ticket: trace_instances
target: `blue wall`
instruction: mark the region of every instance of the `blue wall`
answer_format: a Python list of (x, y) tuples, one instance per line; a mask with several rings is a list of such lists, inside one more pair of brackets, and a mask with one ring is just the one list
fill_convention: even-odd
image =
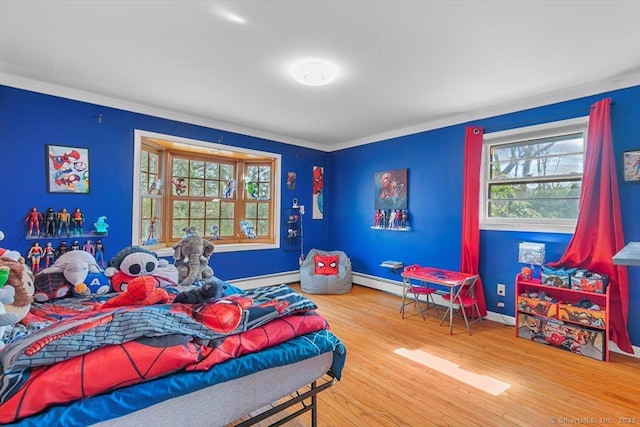
[[(311, 172), (313, 166), (327, 166), (329, 154), (319, 151), (252, 137), (71, 100), (0, 86), (0, 150), (4, 163), (0, 171), (0, 198), (4, 205), (0, 212), (0, 228), (6, 236), (0, 247), (10, 248), (26, 254), (33, 242), (25, 240), (27, 227), (22, 221), (31, 207), (36, 207), (42, 212), (52, 206), (56, 212), (65, 206), (70, 212), (79, 206), (84, 212), (87, 224), (93, 224), (100, 215), (106, 215), (109, 226), (109, 236), (104, 238), (107, 259), (117, 251), (131, 244), (132, 179), (134, 130), (138, 129), (205, 141), (217, 142), (221, 136), (224, 144), (282, 154), (282, 205), (290, 205), (293, 197), (297, 197), (301, 204), (311, 205)], [(45, 144), (52, 144), (90, 148), (90, 194), (50, 194), (46, 192)], [(282, 249), (214, 254), (211, 263), (217, 275), (225, 280), (297, 270), (299, 252), (288, 252)], [(327, 247), (327, 220), (311, 220), (307, 214), (304, 221), (305, 239), (305, 252), (312, 247)], [(297, 172), (297, 185), (295, 190), (286, 190), (286, 175), (288, 171)], [(53, 240), (53, 245), (57, 247), (59, 240)]]
[[(462, 168), (465, 127), (472, 124), (484, 127), (487, 133), (588, 115), (590, 105), (605, 97), (612, 97), (616, 104), (612, 106), (612, 122), (616, 157), (618, 161), (621, 203), (626, 242), (640, 240), (640, 183), (622, 183), (621, 164), (622, 151), (640, 148), (640, 128), (637, 121), (640, 116), (640, 86), (612, 92), (424, 132), (334, 152), (330, 161), (326, 201), (329, 213), (329, 231), (333, 247), (342, 249), (352, 258), (354, 271), (398, 281), (398, 276), (379, 266), (382, 261), (392, 259), (409, 264), (431, 265), (446, 268), (457, 269), (460, 264), (462, 187)], [(550, 261), (559, 259), (571, 239), (569, 234), (482, 231), (480, 244), (481, 256), (479, 268), (484, 284), (488, 310), (514, 316), (514, 277), (523, 265), (517, 263), (518, 244), (523, 241), (546, 243), (546, 259)], [(376, 171), (409, 168), (409, 203), (411, 232), (399, 232), (371, 229), (374, 213), (373, 177)], [(629, 271), (630, 281), (629, 331), (633, 345), (640, 345), (640, 267), (630, 267)], [(504, 309), (497, 308), (496, 283), (506, 283), (507, 294)]]
[[(0, 212), (0, 228), (7, 236), (0, 246), (26, 252), (32, 243), (24, 239), (26, 228), (22, 221), (32, 205), (41, 210), (82, 207), (90, 224), (101, 214), (108, 217), (110, 235), (106, 238), (107, 256), (130, 244), (132, 196), (133, 132), (137, 129), (214, 142), (222, 136), (224, 144), (282, 154), (282, 182), (286, 183), (286, 172), (297, 172), (297, 189), (291, 192), (283, 185), (282, 195), (283, 205), (288, 205), (294, 196), (311, 208), (311, 170), (314, 165), (325, 167), (325, 220), (312, 220), (310, 214), (305, 215), (305, 252), (314, 247), (344, 250), (352, 259), (354, 271), (384, 278), (399, 279), (378, 265), (385, 259), (456, 269), (460, 263), (462, 175), (464, 128), (470, 124), (482, 126), (490, 132), (587, 115), (590, 105), (604, 97), (613, 97), (612, 118), (616, 158), (620, 159), (623, 151), (640, 148), (640, 128), (636, 120), (640, 115), (640, 86), (401, 137), (331, 153), (326, 153), (267, 140), (56, 97), (0, 86), (0, 148), (4, 161), (0, 173), (0, 197), (6, 206)], [(513, 278), (522, 266), (517, 263), (517, 246), (520, 241), (546, 242), (547, 260), (559, 259), (572, 236), (564, 234), (482, 231), (480, 271), (484, 282), (488, 310), (497, 312), (495, 289), (498, 282), (507, 284), (505, 315), (514, 315)], [(376, 171), (409, 168), (409, 203), (411, 232), (373, 231), (373, 176)], [(45, 145), (49, 143), (90, 148), (91, 193), (87, 195), (47, 194), (45, 183)], [(227, 280), (296, 270), (299, 253), (280, 250), (214, 253), (211, 264), (219, 277)], [(640, 241), (640, 184), (623, 183), (620, 177), (620, 194), (626, 241)], [(630, 331), (633, 345), (640, 345), (640, 267), (630, 267)]]

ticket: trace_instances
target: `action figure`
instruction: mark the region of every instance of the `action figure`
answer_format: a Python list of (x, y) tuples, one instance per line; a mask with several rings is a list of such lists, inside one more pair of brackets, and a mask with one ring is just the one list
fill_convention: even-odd
[(68, 247), (66, 241), (62, 241), (58, 246), (56, 250), (56, 257), (58, 258), (68, 252)]
[(76, 208), (73, 214), (72, 213), (73, 227), (73, 233), (76, 234), (83, 234), (83, 227), (85, 218), (83, 213), (81, 212), (80, 208)]
[(408, 226), (408, 211), (406, 210), (402, 210), (401, 216), (400, 227), (406, 229)]
[(145, 243), (147, 245), (155, 244), (156, 243), (155, 230), (155, 224), (158, 217), (154, 216), (152, 218), (148, 227), (148, 235), (147, 239)]
[(81, 250), (81, 247), (78, 241), (77, 240), (73, 242), (69, 249), (72, 251)]
[(56, 220), (57, 216), (53, 209), (54, 208), (49, 207), (45, 213), (44, 218), (45, 228), (44, 233), (45, 237), (51, 237), (55, 236), (56, 228)]
[(36, 236), (40, 236), (40, 223), (42, 222), (43, 218), (41, 213), (37, 211), (37, 210), (34, 206), (26, 216), (24, 221), (25, 225), (29, 221), (29, 230), (28, 235), (30, 238), (33, 234), (34, 228), (36, 232)]
[(31, 268), (33, 272), (40, 271), (40, 259), (43, 254), (43, 249), (38, 242), (35, 242), (29, 251), (27, 256), (31, 261)]
[(43, 247), (45, 262), (45, 266), (46, 268), (50, 267), (53, 263), (55, 259), (55, 251), (53, 247), (51, 242), (47, 242), (44, 248)]
[(83, 248), (83, 250), (95, 256), (95, 248), (91, 240), (87, 240), (84, 245)]
[(378, 209), (375, 214), (374, 219), (374, 227), (379, 227), (380, 225), (381, 211)]
[(105, 221), (108, 218), (105, 216), (100, 216), (97, 221), (98, 222), (94, 223), (94, 227), (96, 228), (96, 234), (98, 234), (103, 235), (107, 233), (107, 230), (109, 226)]
[(68, 209), (64, 208), (57, 214), (58, 225), (58, 229), (57, 233), (58, 237), (61, 233), (64, 226), (66, 233), (67, 236), (70, 236), (70, 231), (69, 227), (70, 223), (71, 215), (67, 210)]
[(395, 228), (395, 225), (396, 211), (392, 209), (390, 212), (388, 222), (388, 228)]
[(105, 260), (104, 255), (105, 248), (101, 240), (99, 239), (95, 242), (94, 249), (94, 254), (96, 261), (100, 266), (104, 268), (105, 264)]

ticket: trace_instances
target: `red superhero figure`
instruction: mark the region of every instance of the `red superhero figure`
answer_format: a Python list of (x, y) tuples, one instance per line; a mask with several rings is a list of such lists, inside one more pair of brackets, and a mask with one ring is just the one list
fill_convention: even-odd
[(56, 155), (49, 151), (49, 157), (51, 161), (53, 168), (57, 170), (72, 164), (80, 159), (80, 153), (76, 150), (70, 150), (61, 155)]
[(72, 213), (73, 229), (73, 233), (76, 234), (83, 234), (84, 215), (81, 211), (80, 208), (76, 208), (73, 214)]
[(34, 207), (26, 216), (24, 222), (25, 223), (29, 222), (29, 229), (28, 236), (32, 236), (35, 228), (36, 233), (36, 237), (40, 235), (40, 225), (43, 220), (42, 214)]
[(31, 267), (34, 272), (40, 270), (40, 259), (43, 255), (44, 252), (42, 247), (40, 247), (39, 243), (36, 241), (29, 251), (27, 256), (31, 261)]

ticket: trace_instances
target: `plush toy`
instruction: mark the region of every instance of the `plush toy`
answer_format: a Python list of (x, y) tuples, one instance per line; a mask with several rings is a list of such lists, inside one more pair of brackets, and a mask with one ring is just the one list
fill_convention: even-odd
[(18, 315), (14, 313), (6, 313), (4, 306), (4, 304), (11, 304), (14, 302), (15, 290), (12, 286), (4, 286), (8, 281), (10, 270), (8, 266), (2, 266), (0, 269), (0, 349), (4, 347), (3, 337), (9, 326), (19, 321)]
[[(34, 278), (32, 273), (28, 266), (23, 263), (4, 258), (0, 258), (0, 268), (3, 272), (0, 276), (3, 277), (7, 276), (6, 282), (3, 288), (12, 287), (14, 292), (13, 303), (3, 303), (5, 313), (12, 313), (17, 316), (16, 323), (23, 319), (28, 313), (33, 300), (34, 288)], [(6, 272), (8, 267), (8, 275)]]
[[(19, 261), (23, 259), (21, 255), (18, 251), (9, 250), (4, 248), (0, 248), (0, 257), (4, 258), (8, 258), (13, 260), (15, 261)], [(4, 238), (4, 234), (1, 230), (0, 233), (0, 241), (5, 239)]]
[(80, 250), (73, 250), (65, 253), (58, 258), (51, 267), (46, 268), (37, 274), (62, 273), (67, 281), (73, 285), (76, 285), (84, 283), (89, 273), (99, 273), (100, 269), (93, 255), (88, 252)]
[(182, 292), (177, 295), (174, 302), (178, 303), (195, 304), (199, 304), (212, 299), (222, 298), (226, 286), (223, 281), (213, 276), (203, 280), (201, 287)]
[(112, 292), (112, 287), (110, 281), (104, 274), (104, 272), (99, 272), (97, 273), (89, 273), (83, 283), (77, 284), (71, 289), (72, 294), (75, 296), (103, 295)]
[(198, 235), (191, 235), (183, 238), (178, 243), (173, 246), (175, 263), (179, 274), (180, 286), (188, 286), (196, 282), (213, 276), (213, 271), (208, 264), (209, 260), (214, 250), (214, 244)]
[(167, 303), (169, 299), (169, 295), (165, 289), (158, 288), (156, 279), (148, 275), (132, 278), (128, 283), (126, 291), (106, 301), (100, 308), (107, 308), (133, 305), (137, 306), (141, 305), (143, 306), (157, 304)]
[(114, 291), (119, 292), (125, 291), (129, 282), (136, 277), (148, 275), (153, 275), (159, 267), (164, 267), (168, 265), (168, 261), (158, 258), (155, 253), (138, 246), (131, 246), (125, 248), (120, 251), (109, 261), (108, 266), (105, 270), (105, 275), (109, 277)]

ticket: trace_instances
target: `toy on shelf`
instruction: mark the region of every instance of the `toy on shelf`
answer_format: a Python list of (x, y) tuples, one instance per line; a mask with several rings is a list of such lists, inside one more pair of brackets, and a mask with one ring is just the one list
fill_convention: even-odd
[(54, 208), (49, 207), (46, 211), (44, 215), (44, 225), (45, 223), (44, 232), (44, 237), (51, 237), (55, 236), (56, 232), (56, 222), (57, 216), (53, 209)]
[(58, 246), (56, 249), (56, 258), (60, 258), (63, 255), (68, 252), (69, 249), (67, 245), (66, 241), (62, 241)]
[(29, 227), (28, 236), (32, 236), (35, 229), (36, 236), (40, 236), (40, 225), (43, 220), (43, 216), (34, 206), (29, 213), (25, 216), (24, 223), (29, 223)]
[(102, 239), (99, 239), (95, 242), (94, 247), (94, 255), (96, 260), (103, 269), (105, 265), (105, 258), (104, 253), (105, 249), (104, 245), (101, 240)]
[(83, 213), (81, 212), (80, 208), (76, 208), (73, 214), (72, 213), (73, 227), (73, 234), (83, 234), (85, 217)]
[(96, 234), (103, 235), (107, 233), (108, 224), (104, 221), (108, 218), (105, 216), (100, 216), (97, 221), (98, 222), (94, 223), (94, 227), (96, 228)]
[(69, 248), (72, 251), (80, 251), (81, 249), (81, 245), (80, 247), (79, 241), (75, 240)]
[(83, 250), (95, 256), (95, 248), (92, 241), (91, 240), (87, 240), (83, 246)]
[(40, 260), (44, 253), (44, 249), (40, 246), (38, 242), (35, 242), (28, 252), (27, 256), (30, 260), (32, 272), (33, 271), (35, 272), (40, 270)]
[(57, 235), (60, 236), (64, 227), (67, 236), (70, 236), (70, 225), (71, 215), (66, 208), (62, 208), (57, 215), (58, 227), (57, 231)]
[(53, 247), (51, 242), (47, 242), (44, 248), (43, 248), (45, 263), (45, 267), (50, 267), (48, 266), (52, 265), (55, 260), (55, 251)]

